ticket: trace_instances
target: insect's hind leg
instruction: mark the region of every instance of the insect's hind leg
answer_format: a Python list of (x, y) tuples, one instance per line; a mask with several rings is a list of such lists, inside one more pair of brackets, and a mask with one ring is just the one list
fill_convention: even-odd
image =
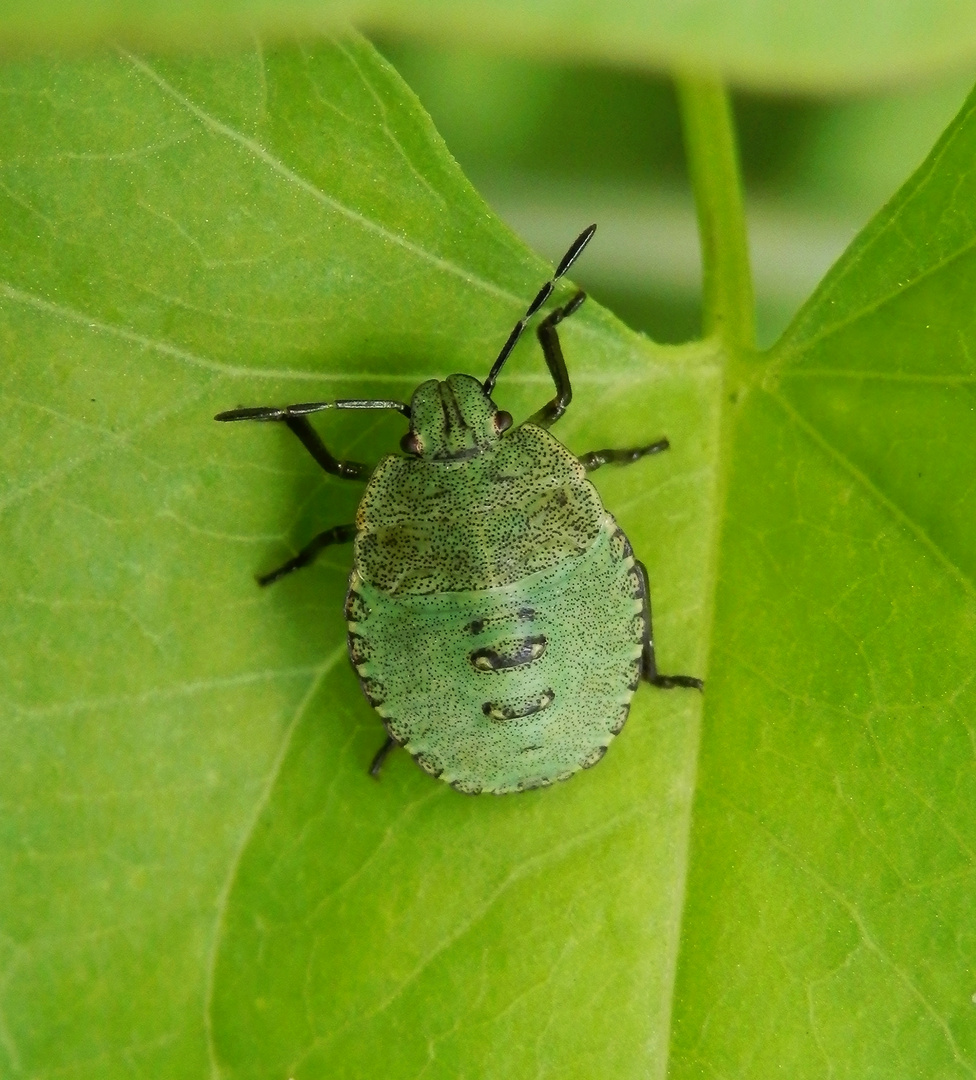
[(659, 453), (669, 449), (670, 444), (667, 438), (663, 438), (653, 443), (642, 447), (626, 449), (602, 449), (583, 454), (579, 458), (587, 472), (591, 472), (608, 463), (631, 464), (646, 456)]
[(384, 743), (373, 757), (368, 773), (372, 777), (378, 780), (381, 769), (386, 759), (392, 750), (398, 745), (392, 736), (388, 735)]
[(317, 535), (293, 557), (279, 567), (257, 578), (258, 585), (267, 586), (298, 569), (309, 565), (314, 562), (320, 552), (325, 548), (332, 545), (352, 541), (356, 534), (356, 526), (352, 524), (336, 526)]
[(643, 580), (646, 616), (642, 657), (642, 677), (648, 682), (660, 688), (668, 689), (677, 687), (703, 690), (703, 679), (686, 675), (664, 675), (659, 673), (657, 669), (653, 638), (650, 588), (646, 568), (641, 561), (635, 559), (635, 564)]
[(572, 400), (572, 391), (570, 379), (561, 348), (556, 328), (558, 324), (578, 310), (586, 299), (586, 293), (580, 290), (563, 307), (555, 309), (541, 322), (537, 330), (537, 335), (549, 370), (556, 388), (556, 396), (532, 416), (528, 422), (546, 429), (562, 416)]

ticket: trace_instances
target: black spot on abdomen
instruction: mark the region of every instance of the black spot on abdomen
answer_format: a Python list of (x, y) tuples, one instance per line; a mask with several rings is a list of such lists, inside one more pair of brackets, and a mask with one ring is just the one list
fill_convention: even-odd
[(547, 640), (544, 634), (501, 643), (496, 648), (482, 648), (471, 653), (469, 658), (472, 665), (477, 671), (501, 671), (528, 665), (543, 657), (547, 647)]
[(554, 690), (548, 688), (541, 693), (520, 701), (511, 703), (492, 702), (488, 701), (483, 704), (482, 709), (485, 715), (494, 721), (506, 721), (519, 719), (536, 714), (551, 706), (555, 698)]

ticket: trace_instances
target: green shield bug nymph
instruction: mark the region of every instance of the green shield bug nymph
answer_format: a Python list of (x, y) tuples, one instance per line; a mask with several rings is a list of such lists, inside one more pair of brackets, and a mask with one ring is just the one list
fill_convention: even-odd
[[(586, 300), (582, 291), (541, 320), (537, 333), (556, 391), (555, 397), (519, 427), (491, 401), (495, 381), (531, 317), (542, 307), (596, 231), (593, 225), (579, 236), (513, 329), (484, 383), (464, 373), (424, 382), (409, 402), (358, 399), (230, 410), (215, 417), (220, 421), (280, 421), (290, 428), (324, 470), (347, 480), (368, 480), (354, 524), (338, 525), (318, 535), (285, 564), (258, 579), (264, 586), (309, 563), (328, 545), (354, 541), (354, 558), (345, 605), (349, 653), (367, 699), (381, 715), (388, 735), (368, 770), (376, 777), (391, 748), (404, 746), (424, 770), (464, 793), (508, 793), (546, 786), (598, 762), (624, 723), (641, 678), (658, 687), (703, 688), (700, 678), (660, 674), (656, 668), (647, 573), (585, 474), (611, 462), (627, 464), (669, 448), (666, 438), (632, 449), (593, 451), (577, 457), (547, 432), (571, 402), (572, 390), (556, 327)], [(406, 456), (388, 455), (374, 468), (333, 457), (307, 418), (325, 409), (394, 409), (411, 422), (400, 444)]]

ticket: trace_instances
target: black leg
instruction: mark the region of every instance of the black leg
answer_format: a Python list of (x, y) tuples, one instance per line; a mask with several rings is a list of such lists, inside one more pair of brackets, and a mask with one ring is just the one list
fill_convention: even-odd
[(288, 427), (299, 439), (318, 464), (327, 472), (345, 479), (356, 480), (368, 478), (372, 470), (368, 465), (352, 461), (341, 461), (333, 457), (317, 433), (306, 418), (301, 416), (286, 416), (284, 421)]
[(342, 399), (334, 401), (291, 404), (284, 407), (244, 407), (223, 412), (216, 416), (215, 420), (223, 422), (249, 420), (264, 422), (284, 422), (299, 439), (315, 460), (326, 472), (347, 479), (365, 479), (373, 470), (368, 466), (357, 462), (337, 460), (328, 450), (306, 417), (310, 414), (330, 409), (346, 410), (355, 409), (392, 409), (410, 417), (409, 406), (401, 402), (384, 399)]
[(356, 526), (352, 524), (336, 526), (317, 535), (292, 558), (274, 570), (257, 578), (259, 585), (267, 586), (296, 570), (311, 564), (323, 549), (334, 544), (345, 543), (353, 540), (356, 534)]
[(631, 464), (645, 456), (655, 454), (669, 449), (669, 441), (665, 438), (646, 446), (629, 449), (606, 449), (594, 451), (581, 455), (579, 459), (589, 473), (608, 463)]
[(580, 291), (565, 305), (552, 311), (539, 325), (537, 333), (548, 368), (555, 384), (556, 396), (529, 419), (530, 423), (547, 428), (562, 416), (572, 399), (572, 390), (570, 380), (561, 348), (556, 327), (559, 323), (579, 309), (586, 298), (586, 294)]
[(378, 780), (380, 771), (385, 761), (392, 749), (398, 745), (391, 735), (387, 737), (384, 743), (374, 756), (368, 771), (370, 776)]
[(643, 664), (642, 677), (651, 684), (666, 689), (679, 687), (703, 690), (703, 680), (696, 677), (684, 675), (661, 675), (657, 670), (653, 640), (651, 604), (648, 576), (644, 564), (638, 560), (634, 560), (643, 579), (644, 587), (646, 617), (642, 660)]

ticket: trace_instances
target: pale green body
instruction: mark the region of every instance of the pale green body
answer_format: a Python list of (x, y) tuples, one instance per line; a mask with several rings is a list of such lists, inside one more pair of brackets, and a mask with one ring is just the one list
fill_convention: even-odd
[(385, 458), (374, 472), (358, 510), (354, 565), (346, 605), (350, 654), (366, 694), (395, 740), (406, 748), (425, 770), (465, 792), (512, 792), (551, 784), (597, 762), (623, 725), (640, 676), (647, 614), (644, 583), (626, 538), (601, 502), (578, 459), (543, 429), (526, 423), (465, 459)]

